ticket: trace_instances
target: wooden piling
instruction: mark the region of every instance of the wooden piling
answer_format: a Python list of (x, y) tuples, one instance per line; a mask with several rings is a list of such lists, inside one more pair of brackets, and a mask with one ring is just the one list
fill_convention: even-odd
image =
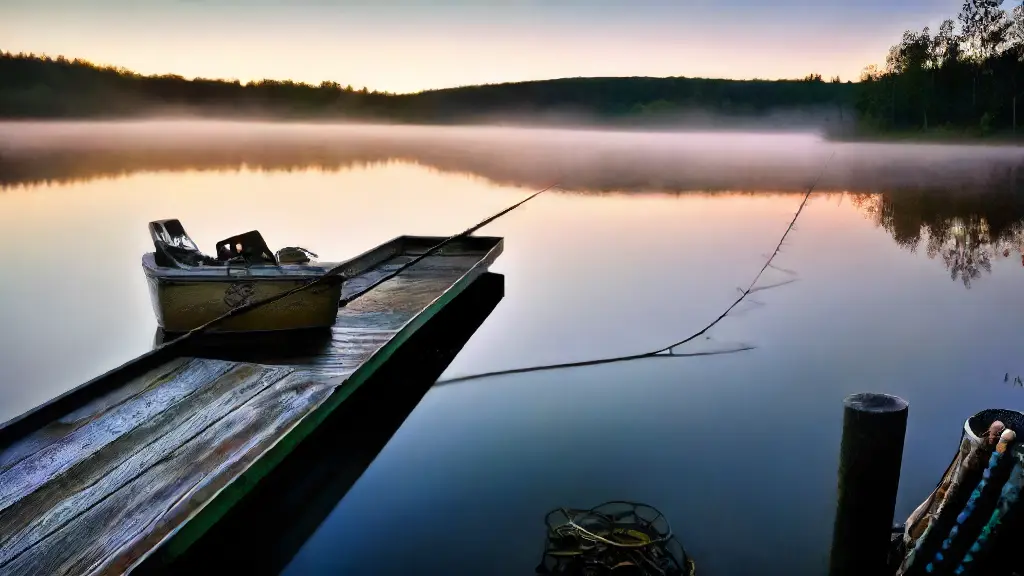
[(843, 431), (838, 476), (838, 498), (829, 567), (830, 576), (880, 576), (886, 572), (887, 558), (901, 466), (909, 403), (899, 397), (874, 393), (861, 393), (848, 396), (844, 401)]

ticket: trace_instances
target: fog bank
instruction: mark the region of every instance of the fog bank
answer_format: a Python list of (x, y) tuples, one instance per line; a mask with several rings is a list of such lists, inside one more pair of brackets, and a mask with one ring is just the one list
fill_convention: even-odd
[(908, 188), (954, 190), (1016, 183), (1024, 157), (1024, 148), (1002, 146), (833, 142), (812, 134), (697, 131), (686, 132), (585, 130), (468, 126), (460, 127), (206, 121), (128, 121), (120, 122), (0, 122), (0, 186), (117, 176), (141, 171), (257, 169), (261, 170), (338, 169), (381, 162), (409, 162), (444, 171), (470, 174), (502, 184), (538, 188), (557, 181), (565, 188), (582, 191), (705, 191), (712, 190), (782, 191), (806, 189), (831, 158), (818, 189), (866, 192)]

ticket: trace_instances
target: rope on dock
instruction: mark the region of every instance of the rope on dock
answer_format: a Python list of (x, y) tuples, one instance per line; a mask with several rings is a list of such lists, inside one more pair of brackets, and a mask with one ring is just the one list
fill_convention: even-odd
[[(483, 220), (462, 232), (456, 234), (429, 248), (425, 252), (358, 292), (340, 301), (341, 307), (364, 295), (384, 282), (393, 278), (417, 263), (432, 255), (453, 241), (468, 236), (477, 230), (521, 206), (541, 194), (557, 187), (557, 182), (533, 193), (522, 200)], [(319, 284), (328, 278), (339, 274), (348, 263), (343, 263), (328, 270), (321, 276), (295, 288), (273, 296), (234, 308), (224, 314), (205, 323), (161, 345), (155, 349), (161, 349), (190, 337), (197, 335), (230, 318), (264, 305), (272, 303)]]
[(735, 353), (753, 349), (753, 346), (745, 345), (725, 351), (676, 354), (675, 349), (696, 339), (703, 335), (725, 318), (750, 294), (765, 288), (754, 288), (765, 271), (772, 266), (772, 262), (779, 253), (788, 235), (793, 229), (799, 217), (835, 153), (833, 152), (826, 160), (821, 170), (806, 192), (793, 217), (782, 235), (775, 248), (750, 284), (728, 308), (708, 324), (690, 336), (661, 348), (643, 353), (589, 360), (492, 371), (438, 380), (435, 385), (449, 384), (495, 376), (517, 374), (567, 368), (590, 366), (650, 358), (677, 358)]

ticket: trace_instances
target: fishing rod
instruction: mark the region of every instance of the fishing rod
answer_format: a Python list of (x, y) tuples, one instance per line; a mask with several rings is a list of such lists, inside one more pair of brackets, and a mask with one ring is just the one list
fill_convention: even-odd
[(468, 236), (479, 229), (519, 207), (542, 193), (558, 187), (557, 183), (540, 190), (469, 228), (460, 233), (449, 237), (443, 241), (431, 247), (427, 251), (378, 280), (362, 290), (348, 297), (341, 300), (342, 307), (383, 283), (393, 278), (405, 270), (440, 250), (452, 241)]
[[(557, 182), (533, 193), (522, 200), (492, 215), (460, 233), (451, 236), (429, 248), (422, 254), (413, 259), (381, 278), (362, 290), (340, 301), (340, 306), (344, 306), (364, 295), (384, 282), (393, 278), (417, 263), (434, 254), (455, 240), (468, 236), (477, 230), (516, 209), (541, 194), (557, 187)], [(348, 263), (342, 263), (326, 271), (322, 276), (292, 289), (261, 300), (255, 301), (235, 308), (161, 345), (156, 349), (160, 349), (201, 333), (230, 318), (282, 299), (322, 283), (329, 277), (340, 275)]]
[(765, 271), (771, 266), (774, 259), (780, 252), (782, 246), (808, 202), (810, 196), (822, 177), (835, 154), (834, 150), (826, 160), (821, 170), (804, 195), (800, 204), (773, 251), (747, 288), (741, 292), (740, 296), (723, 312), (708, 324), (688, 337), (664, 347), (642, 353), (580, 361), (499, 370), (439, 380), (434, 385), (443, 385), (495, 376), (518, 374), (567, 368), (590, 366), (651, 358), (675, 358), (704, 356), (733, 353), (751, 350), (754, 346), (746, 345), (725, 351), (678, 354), (674, 349), (700, 337), (725, 318), (750, 294), (756, 290), (755, 286)]

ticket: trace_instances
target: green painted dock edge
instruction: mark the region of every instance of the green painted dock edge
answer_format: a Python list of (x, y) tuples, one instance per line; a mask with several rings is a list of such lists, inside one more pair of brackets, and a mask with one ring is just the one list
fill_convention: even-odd
[(260, 480), (266, 476), (337, 408), (381, 367), (411, 336), (458, 296), (486, 269), (503, 249), (503, 242), (496, 246), (482, 259), (418, 314), (410, 320), (380, 349), (343, 381), (319, 407), (298, 421), (261, 456), (233, 480), (218, 491), (206, 505), (196, 511), (133, 564), (127, 572), (144, 563), (166, 564), (185, 552), (239, 502)]

